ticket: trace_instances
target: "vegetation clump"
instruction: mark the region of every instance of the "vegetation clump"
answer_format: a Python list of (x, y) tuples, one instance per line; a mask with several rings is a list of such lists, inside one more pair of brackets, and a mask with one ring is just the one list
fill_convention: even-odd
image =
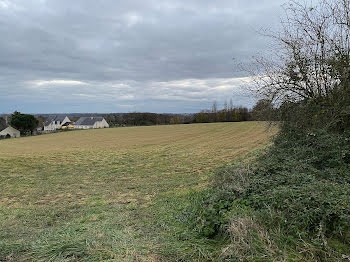
[(15, 111), (11, 116), (10, 125), (14, 127), (19, 130), (22, 134), (26, 134), (26, 133), (30, 132), (30, 133), (38, 127), (39, 122), (33, 115), (27, 114), (23, 114), (19, 112)]
[[(239, 234), (243, 234), (245, 230), (250, 232), (245, 241), (256, 243), (251, 248), (261, 255), (265, 250), (267, 243), (277, 241), (268, 248), (273, 248), (274, 256), (289, 247), (296, 248), (293, 252), (297, 253), (308, 245), (315, 249), (305, 253), (310, 257), (317, 256), (320, 260), (328, 258), (337, 261), (343, 256), (349, 256), (330, 244), (336, 242), (340, 246), (350, 247), (350, 176), (350, 160), (349, 156), (350, 148), (350, 140), (346, 136), (333, 134), (323, 130), (315, 130), (315, 133), (299, 132), (280, 133), (274, 140), (274, 145), (264, 152), (249, 167), (239, 166), (231, 166), (223, 168), (216, 173), (213, 179), (211, 188), (192, 196), (192, 205), (185, 211), (187, 224), (195, 231), (206, 238), (214, 238), (219, 236), (236, 241)], [(259, 242), (264, 242), (263, 246), (256, 246)], [(253, 233), (246, 228), (254, 227)]]

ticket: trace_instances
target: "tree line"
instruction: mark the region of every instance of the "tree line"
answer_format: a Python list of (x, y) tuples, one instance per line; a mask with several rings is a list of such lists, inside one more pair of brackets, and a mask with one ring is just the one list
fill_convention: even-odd
[[(216, 100), (213, 104), (211, 109), (202, 110), (201, 112), (193, 114), (165, 114), (142, 112), (121, 113), (99, 114), (83, 114), (86, 115), (103, 116), (111, 127), (134, 126), (166, 125), (200, 123), (225, 122), (235, 122), (261, 120), (271, 120), (271, 115), (275, 114), (276, 116), (278, 110), (273, 108), (271, 101), (264, 99), (258, 101), (256, 105), (251, 109), (242, 106), (238, 107), (234, 107), (231, 99), (229, 104), (225, 101), (223, 108), (219, 109)], [(37, 128), (42, 126), (47, 117), (40, 115), (23, 114), (19, 112), (15, 111), (9, 118), (8, 124), (20, 131), (22, 135), (32, 135)], [(75, 114), (67, 115), (74, 121), (80, 117)], [(0, 117), (0, 124), (4, 124), (5, 120)]]
[(247, 121), (252, 120), (252, 111), (245, 107), (233, 107), (226, 106), (222, 109), (217, 109), (217, 104), (215, 101), (212, 109), (201, 110), (201, 112), (193, 114), (168, 114), (146, 113), (136, 112), (132, 113), (114, 114), (109, 114), (103, 115), (108, 123), (112, 126), (116, 127), (121, 126), (137, 126), (160, 125), (183, 124), (200, 123), (223, 122), (234, 122)]
[(130, 113), (119, 113), (103, 114), (102, 116), (104, 117), (111, 127), (130, 126), (140, 126), (161, 125), (176, 124), (193, 123), (194, 114), (161, 114), (157, 113), (139, 112), (132, 112)]
[(218, 109), (218, 106), (216, 101), (214, 101), (214, 102), (211, 109), (209, 110), (203, 110), (200, 112), (194, 115), (194, 123), (201, 123), (224, 122), (234, 122), (247, 121), (252, 120), (252, 112), (246, 107), (234, 107), (232, 101), (231, 99), (229, 106), (225, 100), (224, 106), (222, 109)]

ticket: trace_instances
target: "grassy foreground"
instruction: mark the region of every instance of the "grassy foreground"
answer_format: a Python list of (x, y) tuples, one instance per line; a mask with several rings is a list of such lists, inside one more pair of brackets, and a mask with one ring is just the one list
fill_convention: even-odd
[[(166, 238), (159, 237), (165, 225), (155, 230), (160, 215), (154, 207), (154, 203), (186, 193), (190, 190), (206, 186), (209, 176), (214, 169), (265, 145), (268, 141), (269, 135), (266, 124), (255, 122), (225, 123), (121, 128), (98, 130), (76, 131), (24, 138), (0, 141), (0, 261), (171, 261), (175, 258), (165, 255)], [(179, 245), (180, 247), (182, 239), (177, 239)]]

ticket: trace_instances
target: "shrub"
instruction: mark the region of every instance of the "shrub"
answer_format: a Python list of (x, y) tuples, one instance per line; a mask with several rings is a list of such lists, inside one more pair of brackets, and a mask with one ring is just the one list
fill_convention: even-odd
[(185, 219), (189, 226), (194, 230), (206, 237), (212, 237), (223, 231), (223, 229), (230, 219), (229, 212), (236, 203), (235, 202), (243, 191), (244, 193), (248, 184), (248, 179), (250, 171), (248, 168), (228, 166), (219, 170), (213, 178), (213, 187), (198, 193), (196, 192), (192, 194), (190, 198), (191, 204), (189, 208), (185, 211)]
[[(291, 130), (287, 132), (282, 132), (275, 138), (274, 145), (266, 152), (260, 155), (250, 167), (232, 166), (221, 169), (214, 175), (211, 188), (192, 196), (192, 206), (186, 210), (186, 221), (190, 227), (204, 236), (211, 238), (221, 234), (231, 239), (231, 246), (227, 252), (232, 255), (232, 247), (235, 251), (240, 248), (245, 252), (243, 246), (239, 247), (235, 244), (247, 241), (251, 243), (264, 243), (265, 248), (269, 249), (268, 240), (268, 232), (278, 231), (279, 238), (286, 237), (281, 243), (295, 245), (301, 239), (312, 242), (312, 249), (310, 257), (317, 256), (326, 257), (328, 253), (322, 249), (329, 249), (327, 238), (335, 239), (346, 245), (350, 245), (349, 235), (350, 223), (350, 163), (349, 159), (350, 141), (347, 136), (331, 133), (324, 130), (317, 130), (306, 132)], [(237, 216), (237, 210), (250, 210), (255, 223), (261, 227), (255, 235), (247, 235), (241, 240), (232, 242), (234, 231), (228, 232), (229, 227), (243, 221), (232, 224), (233, 219)], [(253, 222), (245, 217), (246, 226), (251, 228)], [(272, 251), (271, 256), (280, 256), (279, 252)]]
[(267, 154), (259, 159), (259, 163), (251, 183), (249, 192), (244, 196), (255, 210), (263, 210), (268, 207), (282, 212), (283, 218), (281, 224), (288, 233), (296, 235), (303, 231), (313, 234), (320, 233), (320, 227), (325, 234), (336, 234), (340, 236), (345, 227), (349, 227), (350, 211), (350, 167), (349, 160), (350, 144), (348, 138), (340, 135), (331, 134), (323, 130), (316, 130), (312, 133), (282, 133), (275, 139), (275, 144)]

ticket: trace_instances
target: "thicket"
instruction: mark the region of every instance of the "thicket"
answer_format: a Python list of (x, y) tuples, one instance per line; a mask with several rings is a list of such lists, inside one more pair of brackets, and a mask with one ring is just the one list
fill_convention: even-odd
[[(286, 258), (285, 249), (294, 248), (296, 254), (304, 250), (305, 257), (321, 261), (342, 259), (342, 256), (350, 256), (349, 248), (347, 254), (338, 248), (344, 245), (350, 248), (350, 140), (348, 136), (331, 133), (321, 129), (313, 133), (289, 131), (280, 133), (274, 140), (274, 145), (247, 166), (236, 165), (223, 168), (215, 174), (210, 188), (192, 196), (192, 206), (185, 213), (186, 221), (191, 229), (208, 238), (213, 238), (221, 235), (229, 240), (239, 236), (232, 235), (229, 230), (235, 218), (253, 220), (257, 230), (265, 232), (263, 236), (256, 235), (252, 241), (265, 241), (274, 243), (273, 254), (265, 261), (270, 261), (278, 258)], [(251, 250), (255, 255), (253, 260), (263, 256), (266, 251), (262, 245), (260, 250), (250, 246)], [(336, 247), (329, 245), (329, 241), (339, 243)], [(242, 220), (241, 227), (249, 226)], [(235, 248), (245, 243), (237, 242)]]

